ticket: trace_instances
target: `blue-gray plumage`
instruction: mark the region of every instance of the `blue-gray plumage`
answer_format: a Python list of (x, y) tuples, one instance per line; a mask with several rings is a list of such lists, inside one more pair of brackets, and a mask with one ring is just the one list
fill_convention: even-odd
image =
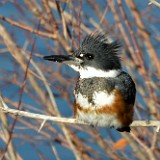
[(120, 72), (120, 74), (116, 76), (118, 77), (112, 78), (106, 78), (100, 77), (102, 78), (97, 77), (89, 78), (79, 79), (76, 85), (75, 92), (79, 92), (84, 95), (86, 95), (91, 103), (94, 101), (92, 99), (93, 95), (93, 91), (100, 92), (98, 91), (106, 90), (110, 94), (115, 90), (113, 89), (117, 89), (121, 91), (125, 101), (129, 104), (134, 104), (135, 96), (136, 91), (134, 82), (133, 81), (129, 75), (125, 72)]
[(51, 61), (62, 62), (67, 64), (81, 74), (78, 80), (74, 91), (75, 97), (75, 104), (74, 113), (76, 118), (89, 123), (93, 126), (112, 127), (120, 131), (125, 131), (130, 132), (130, 127), (128, 126), (132, 123), (133, 117), (134, 105), (136, 93), (135, 85), (130, 75), (123, 71), (122, 71), (120, 59), (118, 55), (118, 49), (120, 45), (117, 41), (110, 43), (106, 40), (105, 35), (97, 34), (98, 33), (89, 35), (83, 40), (82, 44), (79, 49), (74, 52), (73, 55), (66, 56), (60, 55), (45, 56), (44, 59)]

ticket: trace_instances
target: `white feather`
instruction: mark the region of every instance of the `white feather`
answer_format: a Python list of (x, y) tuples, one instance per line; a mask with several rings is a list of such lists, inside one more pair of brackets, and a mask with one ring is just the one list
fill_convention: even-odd
[(100, 77), (109, 77), (113, 78), (117, 76), (120, 72), (120, 70), (113, 70), (105, 71), (98, 69), (96, 69), (92, 67), (87, 67), (83, 68), (79, 66), (71, 65), (69, 66), (72, 67), (72, 68), (80, 73), (80, 78), (83, 78), (81, 79), (85, 78)]
[(83, 108), (89, 108), (93, 105), (92, 104), (88, 102), (88, 98), (83, 95), (80, 93), (79, 93), (75, 95), (76, 103), (77, 103), (81, 106), (83, 106)]
[(102, 91), (98, 91), (100, 92), (94, 92), (93, 95), (93, 99), (95, 106), (99, 107), (100, 105), (100, 107), (108, 105), (111, 106), (114, 101), (115, 95), (114, 97), (114, 93), (110, 94), (107, 94), (109, 93)]
[(91, 124), (95, 126), (104, 127), (114, 127), (115, 129), (120, 128), (121, 128), (121, 124), (117, 119), (116, 115), (110, 114), (96, 114), (95, 112), (89, 113), (84, 113), (78, 110), (77, 115), (77, 117), (76, 118), (87, 123)]
[[(107, 94), (107, 92), (101, 91), (97, 92), (94, 92), (93, 95), (93, 99), (94, 107), (102, 107), (108, 105), (112, 105), (112, 104), (114, 100), (114, 93), (110, 94)], [(75, 93), (76, 102), (81, 106), (83, 106), (83, 108), (88, 108), (93, 107), (92, 103), (89, 103), (88, 98), (84, 95), (83, 95), (80, 93), (76, 94)]]

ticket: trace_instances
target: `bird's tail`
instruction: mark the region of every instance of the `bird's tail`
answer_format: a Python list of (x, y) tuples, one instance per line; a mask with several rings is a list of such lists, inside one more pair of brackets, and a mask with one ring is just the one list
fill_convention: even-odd
[(122, 132), (130, 132), (131, 130), (129, 126), (125, 127), (124, 127), (116, 129), (117, 131)]

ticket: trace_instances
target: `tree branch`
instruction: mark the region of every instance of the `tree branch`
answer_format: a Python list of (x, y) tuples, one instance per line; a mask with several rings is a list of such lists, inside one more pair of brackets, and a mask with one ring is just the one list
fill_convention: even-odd
[[(12, 114), (16, 116), (26, 117), (34, 119), (37, 119), (45, 121), (50, 121), (58, 123), (62, 123), (75, 124), (86, 125), (90, 125), (90, 124), (80, 121), (74, 118), (70, 118), (58, 117), (49, 116), (41, 114), (39, 114), (23, 111), (18, 110), (9, 108), (5, 103), (1, 96), (0, 97), (0, 108), (3, 112)], [(147, 127), (151, 126), (153, 127), (157, 127), (157, 132), (159, 131), (160, 123), (160, 121), (150, 120), (152, 121), (148, 120), (147, 121), (143, 120), (145, 121), (140, 120), (136, 120), (129, 126), (136, 127)]]

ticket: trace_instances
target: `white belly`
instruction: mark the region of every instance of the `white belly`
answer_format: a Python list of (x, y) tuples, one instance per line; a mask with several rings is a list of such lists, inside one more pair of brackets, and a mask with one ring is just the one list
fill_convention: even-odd
[(94, 126), (105, 127), (114, 127), (115, 129), (120, 128), (121, 128), (121, 125), (117, 119), (116, 115), (110, 114), (98, 114), (93, 111), (92, 113), (85, 113), (79, 110), (77, 110), (77, 113), (76, 118), (80, 120), (90, 124)]
[[(109, 94), (105, 91), (101, 91), (99, 92), (95, 92), (93, 93), (93, 97), (92, 99), (93, 103), (90, 103), (88, 100), (87, 96), (82, 95), (81, 93), (75, 94), (76, 102), (76, 103), (80, 105), (82, 109), (88, 109), (91, 111), (87, 113), (85, 113), (82, 111), (77, 109), (77, 113), (76, 118), (80, 120), (90, 124), (94, 126), (104, 127), (108, 127), (121, 128), (121, 125), (117, 118), (115, 114), (105, 114), (107, 113), (101, 114), (102, 113), (98, 114), (94, 111), (97, 109), (103, 108), (101, 107), (106, 106), (111, 106), (115, 99), (114, 92), (111, 94)], [(94, 103), (94, 107), (93, 105)]]

